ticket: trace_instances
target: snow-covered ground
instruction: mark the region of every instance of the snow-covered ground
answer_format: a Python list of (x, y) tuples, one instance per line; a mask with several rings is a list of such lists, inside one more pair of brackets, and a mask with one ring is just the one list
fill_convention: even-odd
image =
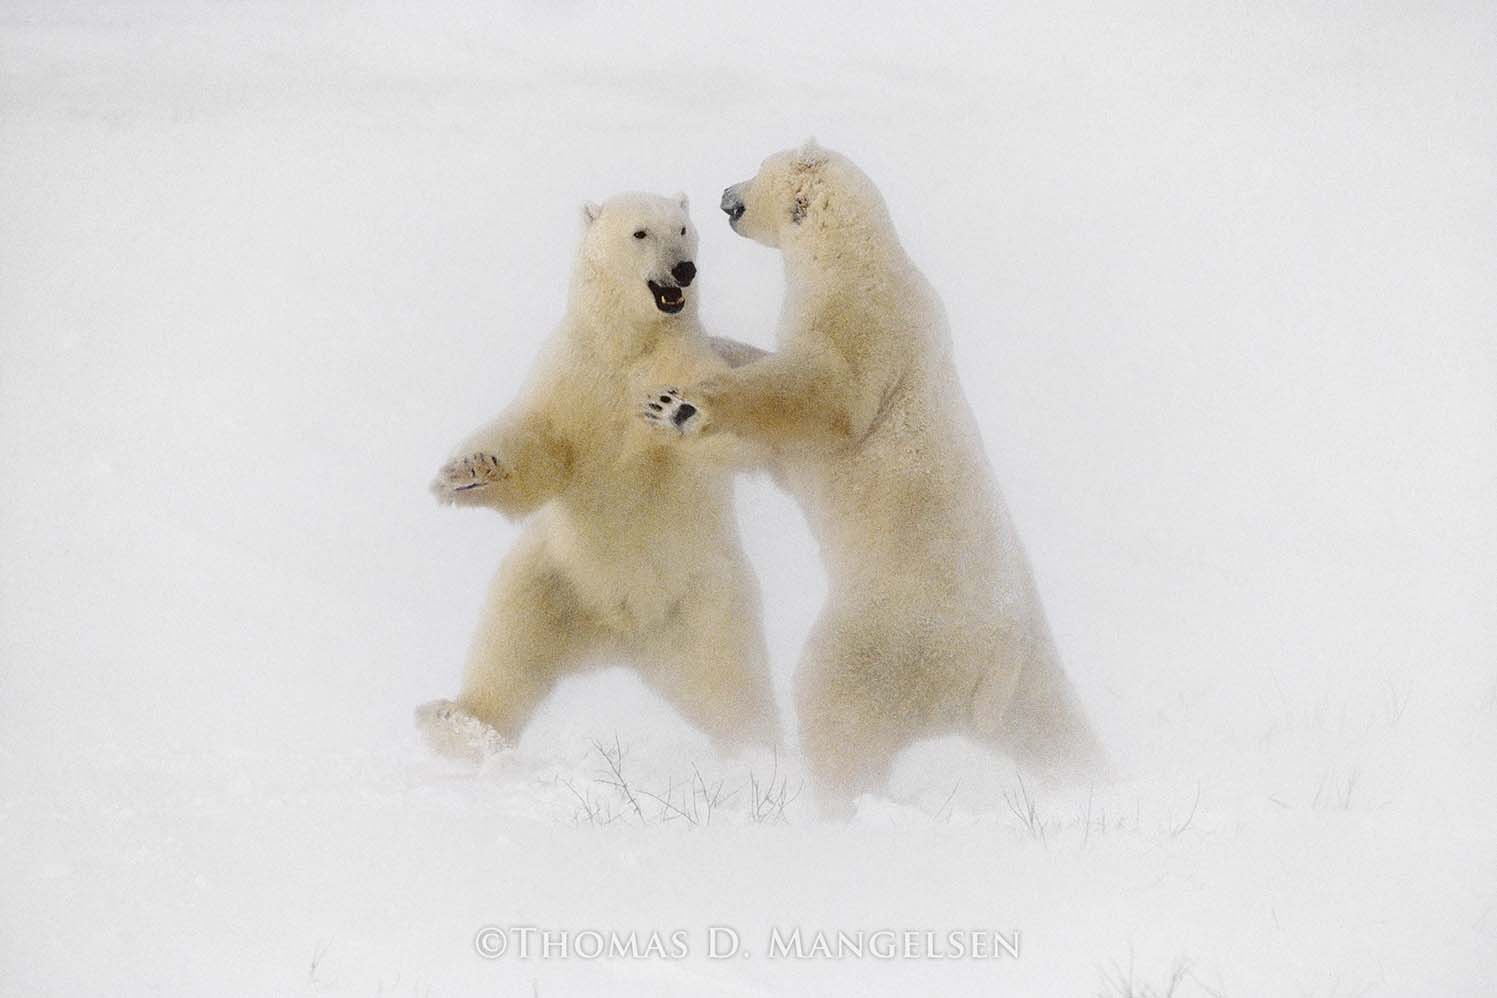
[[(1490, 4), (1111, 7), (737, 4), (8, 4), (0, 14), (0, 995), (1166, 995), (1486, 995), (1497, 976), (1497, 19)], [(765, 155), (811, 135), (856, 157), (882, 185), (912, 253), (947, 298), (966, 386), (1030, 549), (1064, 654), (1121, 770), (1117, 782), (1087, 790), (1021, 783), (1009, 763), (954, 741), (916, 747), (900, 764), (890, 799), (866, 799), (850, 825), (814, 820), (795, 755), (722, 759), (622, 670), (575, 680), (560, 691), (512, 755), (473, 773), (427, 756), (409, 728), (412, 705), (451, 692), (485, 582), (516, 531), (496, 516), (437, 508), (424, 487), (450, 445), (508, 399), (561, 308), (580, 200), (627, 188), (689, 192), (696, 203), (705, 316), (714, 331), (769, 346), (782, 285), (775, 255), (732, 236), (712, 206)], [(762, 479), (745, 479), (739, 501), (783, 693), (823, 590), (814, 547), (793, 504)], [(769, 932), (1019, 930), (1018, 959), (773, 959)], [(688, 933), (685, 960), (480, 958), (473, 941), (481, 926)], [(733, 927), (750, 956), (707, 959), (708, 926)]]

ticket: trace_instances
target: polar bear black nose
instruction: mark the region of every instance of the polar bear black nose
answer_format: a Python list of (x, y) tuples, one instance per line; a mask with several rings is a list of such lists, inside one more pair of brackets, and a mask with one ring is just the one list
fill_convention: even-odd
[(741, 185), (734, 185), (724, 190), (720, 205), (722, 210), (729, 216), (730, 222), (736, 222), (745, 213), (745, 207), (739, 189)]
[(671, 271), (672, 277), (683, 287), (689, 286), (692, 282), (696, 274), (696, 269), (693, 262), (689, 261), (683, 261), (674, 266)]

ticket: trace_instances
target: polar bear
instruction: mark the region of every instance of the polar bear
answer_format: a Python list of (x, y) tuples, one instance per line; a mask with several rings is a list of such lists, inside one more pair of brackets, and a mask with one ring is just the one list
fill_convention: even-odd
[(567, 311), (521, 396), (500, 418), (465, 441), (438, 474), (431, 489), (446, 504), (493, 507), (512, 519), (534, 514), (498, 571), (469, 653), (460, 695), (418, 708), (417, 723), (434, 750), (457, 757), (479, 758), (515, 740), (555, 682), (569, 673), (609, 661), (627, 661), (687, 719), (725, 747), (777, 743), (778, 735), (756, 579), (747, 563), (731, 508), (733, 469), (747, 459), (743, 445), (685, 450), (669, 446), (625, 411), (625, 402), (656, 382), (691, 382), (729, 370), (724, 356), (741, 360), (761, 352), (729, 341), (708, 341), (698, 321), (694, 258), (698, 242), (685, 199), (626, 193), (583, 208), (584, 231), (572, 278)]
[(733, 435), (770, 446), (776, 477), (802, 504), (829, 574), (829, 597), (807, 643), (795, 681), (802, 747), (823, 807), (844, 811), (856, 795), (883, 788), (896, 753), (916, 739), (948, 733), (971, 735), (1037, 770), (1085, 772), (1102, 756), (1060, 663), (1025, 557), (985, 455), (974, 417), (963, 397), (942, 304), (902, 248), (878, 189), (850, 160), (813, 143), (767, 158), (756, 177), (726, 189), (721, 204), (734, 231), (783, 253), (787, 290), (776, 353), (666, 392), (669, 403), (640, 414), (671, 436)]

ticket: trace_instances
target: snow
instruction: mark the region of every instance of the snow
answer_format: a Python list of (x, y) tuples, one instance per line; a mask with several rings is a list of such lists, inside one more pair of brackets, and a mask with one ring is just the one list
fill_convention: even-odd
[[(1296, 996), (1485, 994), (1497, 969), (1497, 227), (1497, 18), (1489, 6), (1030, 6), (113, 4), (10, 2), (0, 12), (0, 994), (35, 995), (1165, 995)], [(1119, 765), (1118, 780), (1088, 790), (1020, 782), (1009, 763), (953, 739), (907, 752), (888, 798), (865, 798), (850, 824), (815, 820), (795, 754), (722, 759), (622, 669), (568, 681), (510, 755), (473, 772), (426, 755), (409, 725), (414, 705), (451, 692), (487, 578), (516, 531), (493, 516), (439, 509), (423, 488), (452, 442), (504, 405), (561, 308), (579, 201), (628, 188), (691, 193), (702, 237), (703, 314), (714, 332), (769, 346), (782, 284), (775, 255), (732, 236), (713, 208), (721, 187), (750, 176), (763, 156), (811, 135), (854, 156), (881, 183), (912, 254), (946, 297), (963, 372), (1073, 674)], [(738, 501), (783, 693), (823, 593), (813, 544), (793, 504), (762, 478), (744, 479)], [(1022, 932), (1019, 959), (770, 959), (770, 928)], [(480, 959), (473, 938), (482, 926), (689, 934), (685, 960)], [(751, 957), (707, 960), (708, 926), (738, 930)]]

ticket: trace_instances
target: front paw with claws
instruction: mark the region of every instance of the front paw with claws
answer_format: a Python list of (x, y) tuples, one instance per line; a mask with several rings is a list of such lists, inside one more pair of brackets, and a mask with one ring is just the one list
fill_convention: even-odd
[(441, 502), (449, 504), (483, 504), (495, 486), (509, 477), (509, 472), (495, 455), (480, 452), (455, 458), (442, 467), (430, 487), (432, 492)]
[(698, 433), (707, 422), (706, 415), (698, 404), (686, 400), (677, 388), (662, 388), (651, 394), (644, 403), (639, 413), (646, 423), (654, 428), (684, 435)]

